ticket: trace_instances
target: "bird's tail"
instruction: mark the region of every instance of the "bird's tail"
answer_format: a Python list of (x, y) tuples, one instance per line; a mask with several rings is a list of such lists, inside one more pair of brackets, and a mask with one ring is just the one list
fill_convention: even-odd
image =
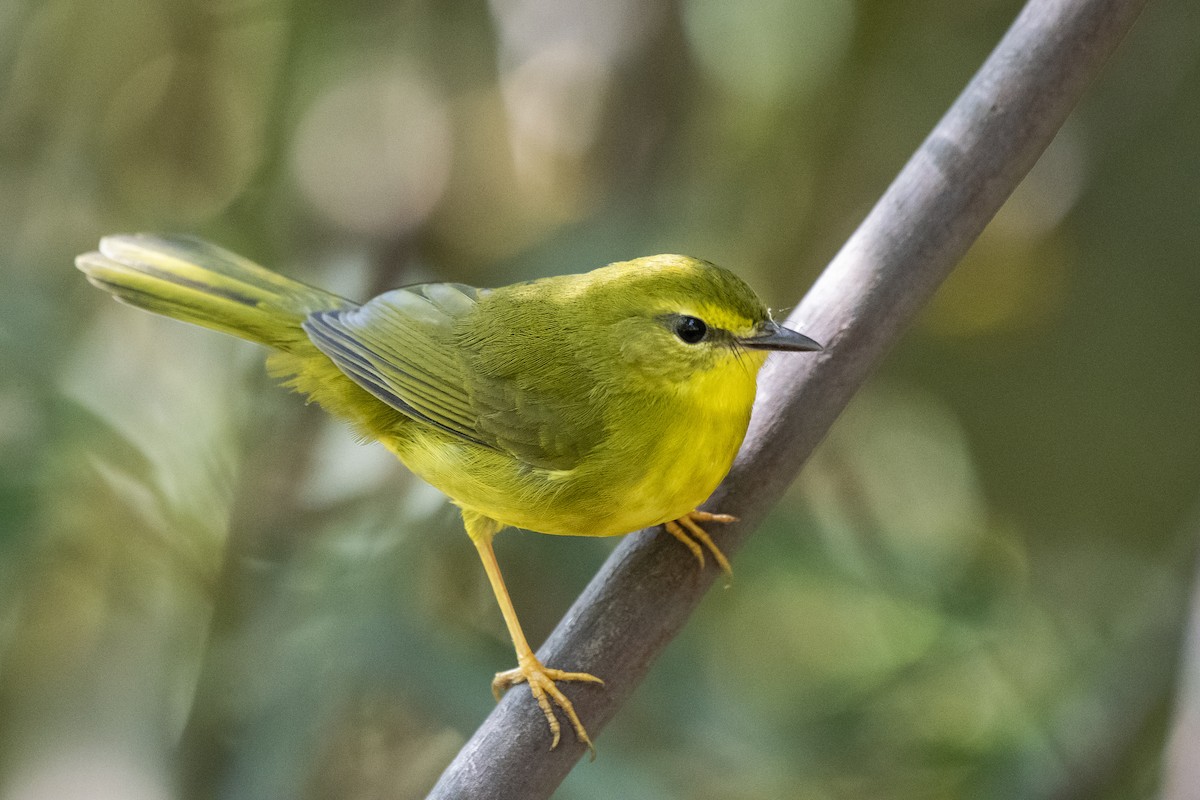
[(300, 324), (313, 312), (353, 306), (352, 302), (278, 274), (219, 247), (194, 238), (138, 234), (103, 237), (98, 251), (78, 256), (76, 265), (92, 283), (127, 304), (291, 352), (294, 346), (309, 344)]

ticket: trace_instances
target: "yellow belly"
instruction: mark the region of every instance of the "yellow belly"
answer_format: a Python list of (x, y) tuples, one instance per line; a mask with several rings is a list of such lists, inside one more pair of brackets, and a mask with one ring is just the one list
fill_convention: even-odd
[(572, 469), (559, 471), (532, 468), (504, 453), (474, 445), (417, 422), (405, 436), (385, 442), (412, 471), (449, 496), (456, 504), (506, 525), (549, 534), (600, 536), (621, 535), (683, 516), (707, 499), (729, 470), (744, 437), (753, 400), (753, 379), (748, 386), (723, 387), (726, 391), (704, 395), (701, 403), (684, 398), (659, 425), (636, 424), (631, 430), (617, 431)]
[(614, 467), (608, 474), (611, 487), (602, 508), (594, 506), (583, 520), (575, 520), (576, 529), (564, 531), (571, 534), (605, 536), (622, 534), (678, 518), (691, 511), (706, 500), (729, 471), (745, 433), (747, 419), (693, 420), (665, 433), (658, 441), (649, 458), (640, 460), (637, 470), (621, 475)]

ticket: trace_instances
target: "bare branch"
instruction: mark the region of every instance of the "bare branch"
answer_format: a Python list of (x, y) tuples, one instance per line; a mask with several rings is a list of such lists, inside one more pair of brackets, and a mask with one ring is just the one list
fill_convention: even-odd
[[(828, 347), (817, 357), (772, 358), (762, 374), (755, 419), (735, 468), (707, 505), (743, 520), (715, 532), (725, 552), (735, 552), (792, 480), (830, 425), (1049, 144), (1079, 98), (1135, 20), (1146, 0), (1030, 0), (993, 53), (790, 317), (803, 330)], [(566, 686), (593, 737), (620, 708), (663, 648), (676, 635), (718, 573), (712, 569), (699, 572), (674, 541), (648, 530), (627, 537), (577, 600), (538, 653), (546, 664), (596, 674), (606, 680), (606, 687)], [(549, 797), (585, 749), (569, 736), (551, 753), (548, 728), (527, 692), (513, 691), (506, 696), (446, 770), (429, 797), (441, 800), (472, 798), (527, 800)]]

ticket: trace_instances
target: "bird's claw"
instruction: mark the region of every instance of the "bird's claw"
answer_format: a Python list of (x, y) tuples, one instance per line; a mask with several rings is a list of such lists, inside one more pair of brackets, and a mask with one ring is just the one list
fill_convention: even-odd
[(704, 548), (709, 551), (718, 565), (730, 580), (732, 576), (732, 568), (727, 558), (700, 524), (704, 522), (713, 522), (728, 523), (737, 521), (736, 516), (695, 510), (676, 520), (669, 521), (664, 524), (665, 530), (688, 548), (696, 559), (702, 569), (705, 565)]
[(552, 735), (551, 749), (556, 748), (560, 740), (561, 727), (550, 701), (561, 709), (571, 724), (579, 740), (588, 746), (593, 761), (595, 757), (595, 748), (571, 702), (555, 684), (559, 681), (574, 681), (595, 683), (603, 685), (603, 680), (589, 673), (565, 671), (546, 667), (531, 654), (528, 658), (518, 658), (519, 664), (517, 668), (496, 674), (492, 684), (493, 693), (497, 702), (508, 688), (521, 683), (528, 683), (533, 696), (544, 714)]

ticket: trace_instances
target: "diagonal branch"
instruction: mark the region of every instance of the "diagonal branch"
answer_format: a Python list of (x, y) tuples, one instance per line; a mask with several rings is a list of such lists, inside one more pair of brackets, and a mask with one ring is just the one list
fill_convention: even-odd
[[(737, 550), (792, 480), (830, 425), (1046, 148), (1086, 88), (1132, 24), (1147, 0), (1030, 0), (999, 45), (793, 313), (797, 326), (828, 346), (819, 356), (770, 360), (760, 379), (759, 402), (744, 448), (730, 475), (709, 501), (710, 507), (740, 516), (742, 521), (718, 532), (720, 546), (728, 553)], [(581, 595), (540, 650), (538, 657), (558, 668), (590, 672), (606, 679), (606, 687), (569, 686), (575, 707), (594, 736), (614, 715), (645, 675), (652, 661), (679, 631), (718, 573), (713, 569), (698, 572), (691, 558), (680, 558), (677, 543), (648, 530), (627, 537)], [(585, 749), (568, 735), (553, 753), (546, 724), (527, 692), (510, 691), (442, 775), (429, 797), (438, 800), (477, 798), (528, 800), (549, 797)]]

